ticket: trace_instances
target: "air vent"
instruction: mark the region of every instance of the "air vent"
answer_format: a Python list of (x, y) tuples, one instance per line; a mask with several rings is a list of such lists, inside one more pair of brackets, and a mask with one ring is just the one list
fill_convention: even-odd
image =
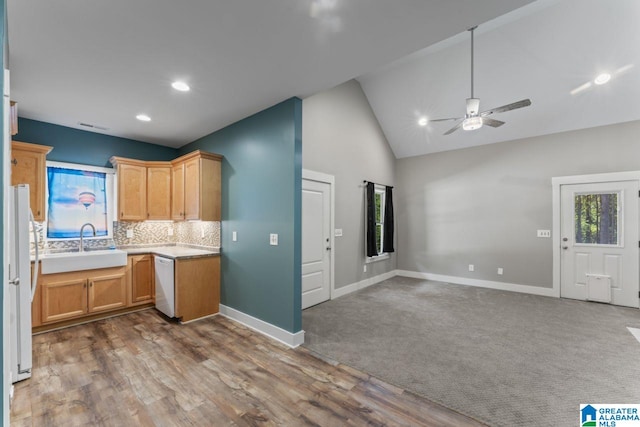
[(78, 122), (78, 125), (85, 127), (91, 128), (93, 129), (105, 131), (109, 129), (106, 127), (100, 126), (82, 122)]

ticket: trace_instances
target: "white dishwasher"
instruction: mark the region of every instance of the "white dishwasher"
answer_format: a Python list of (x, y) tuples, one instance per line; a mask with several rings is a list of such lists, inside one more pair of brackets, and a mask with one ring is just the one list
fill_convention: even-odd
[(155, 275), (156, 297), (156, 308), (167, 316), (172, 318), (175, 317), (175, 298), (174, 275), (174, 259), (161, 257), (156, 255), (154, 256), (155, 262)]

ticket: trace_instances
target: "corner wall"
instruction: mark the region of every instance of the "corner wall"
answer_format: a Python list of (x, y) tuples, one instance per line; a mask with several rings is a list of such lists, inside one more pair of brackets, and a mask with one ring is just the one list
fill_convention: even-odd
[[(292, 98), (233, 124), (182, 147), (179, 155), (198, 149), (223, 155), (222, 170), (222, 205), (221, 304), (292, 333), (301, 332), (301, 154), (302, 100)], [(269, 245), (269, 236), (272, 232), (279, 234), (277, 247)], [(231, 239), (232, 230), (237, 232), (237, 242)]]
[[(334, 245), (335, 257), (335, 289), (341, 288), (394, 270), (396, 266), (395, 253), (387, 260), (367, 264), (367, 272), (362, 272), (366, 257), (364, 248), (365, 206), (363, 179), (394, 187), (395, 158), (362, 89), (357, 81), (351, 80), (332, 89), (311, 96), (303, 100), (303, 168), (335, 176), (335, 228), (343, 229), (343, 237), (335, 237)], [(394, 199), (394, 207), (398, 208), (398, 202)]]
[(109, 160), (111, 156), (119, 156), (136, 159), (154, 161), (167, 161), (178, 157), (178, 150), (173, 148), (87, 131), (19, 117), (18, 127), (19, 133), (13, 137), (13, 140), (30, 143), (51, 146), (55, 147), (47, 157), (48, 160), (104, 167), (111, 167)]
[[(626, 123), (500, 143), (397, 160), (398, 270), (533, 286), (543, 288), (552, 288), (552, 239), (536, 237), (536, 229), (552, 230), (552, 177), (640, 170), (640, 121)], [(497, 267), (504, 268), (504, 276), (497, 275)], [(468, 272), (468, 264), (474, 264), (475, 272)]]

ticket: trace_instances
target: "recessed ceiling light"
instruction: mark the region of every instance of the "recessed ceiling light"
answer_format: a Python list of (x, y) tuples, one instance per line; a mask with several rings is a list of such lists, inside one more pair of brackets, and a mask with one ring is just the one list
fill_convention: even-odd
[(419, 125), (424, 127), (425, 126), (428, 124), (428, 119), (425, 117), (421, 117), (418, 121), (418, 123)]
[(139, 120), (142, 121), (147, 122), (151, 121), (151, 119), (148, 115), (144, 114), (139, 114), (135, 117)]
[(187, 84), (181, 81), (176, 81), (171, 84), (174, 89), (185, 92), (190, 90), (190, 86)]
[(598, 85), (601, 85), (606, 83), (611, 79), (611, 75), (607, 73), (603, 73), (599, 75), (594, 79), (594, 83)]

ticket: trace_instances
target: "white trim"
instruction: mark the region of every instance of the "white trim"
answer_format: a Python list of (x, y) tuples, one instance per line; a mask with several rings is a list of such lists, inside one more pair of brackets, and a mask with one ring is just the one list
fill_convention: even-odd
[(385, 252), (381, 254), (373, 257), (365, 257), (365, 263), (368, 264), (377, 262), (387, 260), (390, 258), (390, 254), (387, 252)]
[(397, 270), (397, 275), (404, 277), (416, 278), (462, 285), (472, 286), (500, 290), (516, 292), (537, 295), (541, 296), (556, 297), (554, 289), (534, 286), (484, 280), (442, 275), (438, 274), (417, 272), (402, 270)]
[(302, 179), (305, 180), (314, 181), (328, 184), (330, 187), (330, 243), (331, 250), (330, 257), (330, 268), (331, 272), (330, 277), (330, 299), (332, 299), (335, 291), (335, 176), (306, 169), (302, 169)]
[(339, 298), (340, 297), (365, 288), (381, 282), (388, 279), (392, 278), (398, 275), (396, 270), (393, 270), (386, 273), (376, 276), (368, 278), (358, 282), (347, 285), (343, 287), (337, 288), (333, 294), (331, 299)]
[(116, 171), (114, 168), (108, 168), (76, 163), (60, 162), (48, 160), (45, 165), (55, 167), (67, 169), (78, 170), (83, 170), (115, 175)]
[(627, 171), (623, 172), (605, 173), (597, 174), (554, 177), (552, 177), (552, 185), (556, 186), (568, 184), (581, 184), (605, 182), (626, 181), (636, 181), (640, 180), (640, 171)]
[(304, 343), (304, 330), (292, 333), (281, 328), (230, 307), (220, 304), (219, 309), (219, 314), (244, 325), (258, 332), (284, 344), (294, 349)]
[(607, 173), (585, 175), (565, 176), (552, 178), (552, 207), (553, 221), (552, 225), (553, 247), (553, 289), (555, 297), (560, 297), (561, 291), (560, 287), (561, 281), (561, 253), (560, 249), (562, 245), (561, 226), (561, 186), (571, 184), (584, 184), (614, 182), (625, 181), (640, 181), (640, 171), (625, 171), (621, 172)]

